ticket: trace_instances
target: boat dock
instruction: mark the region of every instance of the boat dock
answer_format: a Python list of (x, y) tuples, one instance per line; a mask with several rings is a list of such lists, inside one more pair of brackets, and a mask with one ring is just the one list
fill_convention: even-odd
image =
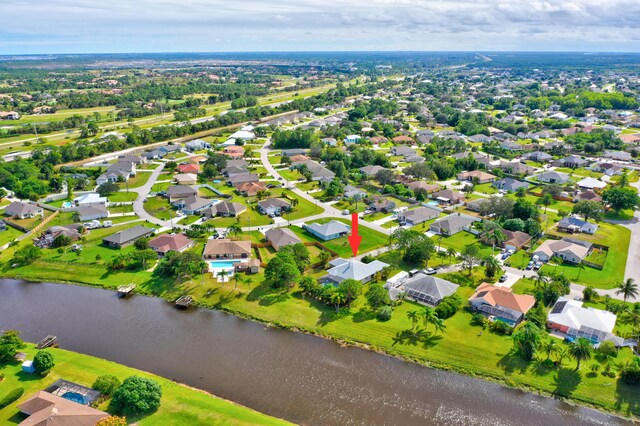
[(117, 294), (119, 298), (122, 298), (127, 296), (133, 292), (133, 291), (136, 287), (136, 285), (132, 283), (127, 285), (119, 286), (117, 290)]
[(38, 349), (43, 349), (51, 347), (56, 345), (57, 343), (57, 337), (52, 335), (48, 335), (37, 344), (36, 347)]
[(191, 305), (193, 301), (193, 297), (188, 295), (184, 296), (182, 296), (175, 301), (175, 306), (180, 309), (186, 309)]

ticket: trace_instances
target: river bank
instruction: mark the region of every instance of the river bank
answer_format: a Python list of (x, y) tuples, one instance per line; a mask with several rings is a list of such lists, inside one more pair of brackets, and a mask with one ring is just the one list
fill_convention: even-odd
[[(16, 407), (37, 392), (48, 387), (58, 379), (63, 378), (89, 387), (97, 377), (103, 375), (116, 375), (121, 381), (132, 374), (156, 380), (162, 387), (163, 395), (160, 408), (155, 412), (135, 418), (128, 418), (128, 422), (135, 422), (141, 425), (179, 425), (183, 424), (204, 425), (215, 423), (222, 423), (232, 425), (285, 425), (290, 423), (263, 414), (232, 402), (219, 398), (204, 391), (178, 383), (156, 375), (125, 366), (107, 360), (57, 348), (49, 349), (54, 357), (56, 365), (46, 377), (31, 375), (26, 376), (21, 371), (20, 363), (11, 363), (0, 368), (0, 373), (4, 373), (4, 379), (0, 383), (0, 399), (17, 387), (24, 388), (24, 396), (0, 411), (0, 424), (14, 424), (22, 420)], [(31, 359), (37, 351), (32, 343), (24, 350)], [(104, 401), (96, 408), (108, 412), (108, 401)]]
[[(212, 291), (208, 281), (181, 285), (179, 291), (193, 295), (202, 307), (214, 308), (276, 327), (307, 333), (333, 340), (343, 345), (353, 345), (397, 357), (401, 359), (444, 370), (453, 371), (473, 377), (478, 377), (512, 387), (543, 395), (547, 395), (625, 416), (637, 415), (639, 407), (633, 401), (637, 399), (637, 391), (601, 374), (589, 378), (585, 371), (573, 372), (573, 361), (565, 361), (565, 367), (558, 369), (547, 369), (537, 365), (529, 365), (510, 354), (511, 343), (508, 337), (495, 335), (487, 331), (478, 335), (478, 329), (470, 326), (470, 315), (462, 311), (447, 321), (447, 330), (441, 335), (429, 335), (425, 342), (413, 342), (399, 338), (399, 333), (411, 326), (405, 312), (418, 307), (410, 302), (396, 307), (391, 322), (380, 322), (366, 315), (364, 301), (357, 301), (349, 315), (339, 314), (332, 309), (326, 309), (296, 292), (285, 293), (273, 292), (266, 284), (241, 283), (235, 292), (231, 283)], [(160, 292), (151, 286), (139, 286), (140, 292), (173, 300), (176, 292), (167, 289)], [(615, 362), (622, 363), (631, 358), (631, 351), (621, 353)], [(471, 289), (461, 288), (463, 298)], [(98, 287), (115, 288), (104, 284)]]

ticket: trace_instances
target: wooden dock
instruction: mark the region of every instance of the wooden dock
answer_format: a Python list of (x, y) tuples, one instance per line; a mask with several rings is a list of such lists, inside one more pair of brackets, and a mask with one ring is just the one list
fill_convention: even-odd
[(182, 296), (175, 301), (175, 306), (180, 309), (186, 309), (191, 305), (193, 301), (193, 297), (188, 295), (184, 296)]
[(52, 335), (48, 335), (37, 344), (36, 347), (38, 349), (43, 349), (51, 347), (56, 345), (57, 343), (57, 337)]
[(132, 283), (132, 284), (125, 285), (121, 286), (118, 287), (117, 292), (118, 298), (122, 298), (127, 296), (133, 292), (133, 291), (136, 287), (136, 285)]

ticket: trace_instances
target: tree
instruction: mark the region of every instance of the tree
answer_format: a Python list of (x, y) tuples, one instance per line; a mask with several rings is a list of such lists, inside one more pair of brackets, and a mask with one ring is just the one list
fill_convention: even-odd
[[(504, 222), (502, 226), (505, 229), (511, 231), (519, 231), (523, 232), (525, 229), (526, 224), (524, 223), (526, 222), (521, 219), (517, 218), (512, 218), (514, 219), (509, 219)], [(532, 219), (527, 219), (530, 220)]]
[(549, 194), (553, 198), (561, 195), (563, 191), (563, 189), (561, 185), (556, 183), (550, 183), (552, 184), (545, 185), (542, 189), (542, 194)]
[(382, 284), (378, 283), (371, 283), (366, 293), (366, 297), (369, 304), (375, 311), (380, 305), (386, 305), (390, 304), (390, 299), (388, 291), (384, 288)]
[(4, 188), (0, 188), (0, 202), (3, 199), (7, 196), (7, 192)]
[(529, 361), (533, 360), (535, 353), (541, 342), (541, 329), (531, 322), (527, 321), (517, 326), (512, 335), (513, 342), (515, 351), (525, 360)]
[(346, 279), (339, 284), (337, 288), (339, 292), (343, 293), (346, 299), (346, 303), (350, 305), (352, 301), (356, 299), (360, 295), (362, 291), (362, 284), (360, 281), (353, 279)]
[(604, 213), (604, 209), (601, 203), (595, 201), (589, 200), (580, 200), (574, 206), (572, 210), (574, 214), (583, 216), (585, 221), (592, 219), (599, 221)]
[(618, 186), (621, 187), (626, 187), (629, 183), (629, 178), (627, 169), (623, 169), (619, 179), (618, 182)]
[(417, 323), (419, 319), (420, 315), (420, 314), (418, 311), (414, 310), (407, 312), (407, 317), (411, 322), (412, 324), (411, 329), (414, 330)]
[(271, 280), (273, 288), (288, 288), (299, 282), (302, 277), (301, 273), (297, 265), (294, 257), (292, 253), (286, 251), (282, 252), (277, 253), (275, 257), (270, 260), (265, 269), (265, 279)]
[(282, 253), (289, 253), (293, 256), (294, 262), (300, 271), (302, 273), (310, 263), (310, 255), (309, 251), (305, 245), (301, 243), (295, 243), (297, 244), (289, 245), (284, 247), (279, 251)]
[(616, 292), (614, 292), (618, 295), (622, 293), (624, 302), (626, 303), (627, 299), (632, 298), (636, 298), (638, 295), (640, 290), (639, 289), (638, 284), (636, 284), (633, 278), (629, 278), (624, 281), (618, 284)]
[(174, 251), (169, 251), (160, 261), (155, 271), (158, 275), (166, 277), (176, 277), (178, 281), (180, 281), (185, 278), (201, 273), (207, 266), (201, 257), (195, 253), (187, 251), (182, 253)]
[(55, 366), (54, 358), (52, 354), (48, 351), (44, 350), (39, 350), (36, 354), (33, 361), (33, 366), (37, 372), (41, 374), (45, 374)]
[(138, 250), (142, 250), (149, 249), (149, 238), (140, 238), (134, 242), (134, 247)]
[(116, 376), (110, 375), (105, 375), (97, 377), (92, 385), (92, 389), (96, 390), (100, 392), (105, 395), (113, 395), (113, 394), (121, 384), (120, 380)]
[(159, 384), (153, 380), (136, 376), (131, 376), (126, 378), (120, 387), (113, 393), (111, 404), (115, 411), (122, 414), (133, 415), (140, 414), (159, 409), (162, 394), (162, 390)]
[(603, 192), (602, 195), (603, 200), (607, 202), (616, 213), (618, 213), (622, 210), (627, 209), (636, 209), (640, 204), (640, 198), (636, 189), (628, 187), (610, 187)]
[(489, 256), (484, 260), (485, 272), (486, 276), (491, 278), (495, 276), (498, 271), (500, 271), (501, 264), (500, 263), (494, 256)]
[(422, 315), (425, 326), (432, 325), (434, 326), (435, 332), (442, 332), (446, 328), (443, 319), (439, 318), (434, 308), (429, 307), (425, 307)]
[(24, 342), (20, 337), (20, 332), (13, 330), (6, 330), (0, 337), (0, 363), (7, 363), (13, 360), (18, 350), (22, 349), (26, 346)]
[(323, 266), (323, 269), (325, 269), (328, 261), (331, 256), (330, 253), (324, 250), (323, 250), (319, 252), (318, 258), (319, 262), (321, 262)]
[(435, 245), (432, 239), (422, 234), (419, 237), (411, 241), (406, 249), (403, 259), (404, 261), (416, 264), (424, 264), (426, 265), (435, 251)]
[(495, 249), (495, 245), (500, 244), (500, 245), (506, 241), (506, 237), (504, 233), (497, 227), (493, 227), (483, 232), (480, 236), (481, 240), (482, 240), (492, 245), (492, 255)]
[(131, 255), (134, 261), (140, 264), (143, 270), (147, 270), (147, 262), (155, 260), (158, 258), (158, 254), (154, 250), (149, 248), (150, 249), (139, 250), (132, 253)]
[(550, 360), (549, 359), (552, 353), (556, 350), (557, 346), (557, 339), (556, 339), (552, 337), (548, 340), (544, 341), (541, 345), (541, 349), (547, 354), (546, 360)]
[(238, 224), (234, 223), (235, 224), (231, 224), (227, 229), (227, 231), (235, 236), (243, 231), (242, 230), (242, 229)]
[(14, 262), (22, 265), (26, 265), (31, 263), (42, 256), (42, 251), (40, 248), (30, 245), (32, 246), (27, 246), (14, 253), (12, 260)]
[(120, 191), (120, 187), (116, 184), (111, 182), (107, 182), (102, 184), (97, 188), (97, 190), (98, 194), (102, 197), (107, 197), (111, 195)]
[(585, 338), (580, 337), (572, 344), (569, 350), (570, 354), (577, 362), (576, 371), (580, 369), (580, 365), (582, 361), (590, 360), (592, 353), (592, 342)]
[(451, 247), (450, 247), (446, 249), (446, 254), (449, 259), (449, 264), (451, 264), (451, 259), (456, 257), (457, 255), (457, 253), (455, 249)]
[(526, 221), (528, 218), (537, 219), (540, 215), (538, 208), (534, 204), (529, 201), (525, 199), (518, 199), (513, 205), (513, 216), (521, 219)]
[(395, 180), (395, 173), (391, 170), (387, 169), (383, 169), (378, 171), (375, 176), (375, 180), (379, 182), (382, 186), (387, 185), (393, 183)]
[(544, 193), (536, 202), (537, 205), (543, 205), (545, 208), (545, 214), (546, 214), (548, 206), (552, 204), (554, 199), (552, 195), (548, 193)]
[(56, 236), (53, 241), (52, 243), (52, 247), (55, 248), (63, 247), (69, 245), (71, 242), (71, 238), (65, 235), (61, 234), (57, 236)]
[(478, 262), (480, 260), (479, 255), (479, 249), (476, 244), (466, 245), (465, 247), (460, 255), (460, 258), (463, 268), (467, 270), (469, 276), (471, 275), (472, 269)]
[(525, 198), (526, 196), (526, 188), (524, 187), (518, 187), (515, 193), (515, 196), (518, 198)]

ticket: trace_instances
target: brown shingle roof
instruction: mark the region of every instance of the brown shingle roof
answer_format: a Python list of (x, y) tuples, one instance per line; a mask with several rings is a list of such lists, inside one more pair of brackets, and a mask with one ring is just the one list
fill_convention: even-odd
[(205, 256), (232, 255), (239, 256), (244, 254), (248, 256), (251, 254), (251, 241), (234, 241), (227, 239), (209, 239), (206, 245), (203, 253)]
[(109, 415), (105, 412), (89, 407), (43, 391), (40, 391), (23, 403), (18, 406), (21, 411), (30, 416), (19, 424), (22, 426), (93, 426), (101, 419)]

